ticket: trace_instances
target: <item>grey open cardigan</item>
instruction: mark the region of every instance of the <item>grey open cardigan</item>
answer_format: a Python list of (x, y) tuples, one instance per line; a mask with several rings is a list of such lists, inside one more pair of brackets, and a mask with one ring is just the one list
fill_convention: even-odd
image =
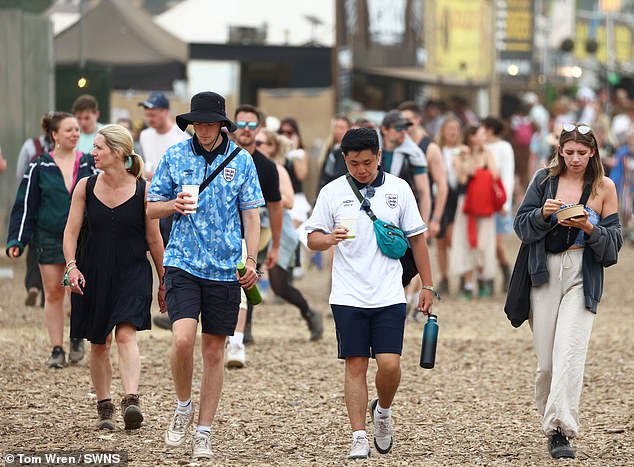
[[(514, 220), (514, 230), (522, 242), (529, 244), (529, 254), (528, 267), (533, 287), (538, 287), (549, 281), (549, 272), (547, 266), (547, 253), (545, 249), (545, 237), (552, 225), (542, 216), (542, 208), (546, 199), (555, 197), (557, 191), (558, 177), (547, 177), (548, 173), (547, 169), (540, 169), (536, 173), (521, 204)], [(618, 214), (614, 213), (600, 220), (595, 226), (591, 235), (585, 235), (586, 247), (583, 254), (582, 270), (583, 274), (583, 284), (586, 308), (595, 313), (603, 292), (604, 273), (603, 269), (616, 263), (618, 259), (618, 254), (623, 242)]]

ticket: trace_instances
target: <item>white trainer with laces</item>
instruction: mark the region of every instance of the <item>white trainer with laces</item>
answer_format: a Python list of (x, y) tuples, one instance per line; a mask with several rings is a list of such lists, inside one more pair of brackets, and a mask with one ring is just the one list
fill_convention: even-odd
[(192, 441), (193, 460), (202, 458), (209, 459), (213, 457), (212, 445), (211, 440), (211, 433), (204, 433), (197, 431)]
[(188, 430), (194, 418), (195, 407), (193, 402), (191, 402), (191, 412), (182, 414), (176, 411), (169, 427), (165, 433), (164, 439), (167, 446), (172, 447), (179, 447), (184, 443)]
[(383, 416), (378, 415), (375, 411), (378, 404), (378, 399), (374, 399), (370, 405), (370, 412), (374, 427), (374, 444), (378, 452), (382, 454), (386, 454), (391, 450), (393, 443), (393, 430), (391, 418), (391, 415)]
[(349, 454), (347, 458), (351, 460), (358, 459), (366, 459), (370, 457), (370, 448), (369, 443), (366, 437), (360, 437), (353, 440), (352, 446)]
[(228, 343), (228, 344), (225, 350), (225, 366), (228, 368), (243, 368), (246, 363), (246, 357), (245, 348), (244, 344), (234, 344)]

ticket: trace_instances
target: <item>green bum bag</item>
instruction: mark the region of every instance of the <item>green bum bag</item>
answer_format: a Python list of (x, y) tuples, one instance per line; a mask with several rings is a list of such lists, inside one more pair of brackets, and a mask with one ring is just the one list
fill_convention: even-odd
[(399, 259), (404, 256), (409, 246), (408, 240), (402, 230), (393, 224), (378, 219), (371, 209), (370, 201), (362, 195), (352, 179), (352, 176), (348, 173), (346, 176), (347, 180), (360, 203), (362, 208), (373, 222), (373, 227), (378, 246), (383, 254), (392, 259)]

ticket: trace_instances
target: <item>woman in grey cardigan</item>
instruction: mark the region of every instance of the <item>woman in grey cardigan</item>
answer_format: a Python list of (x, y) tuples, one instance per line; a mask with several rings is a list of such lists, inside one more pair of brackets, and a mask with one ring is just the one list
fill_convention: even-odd
[[(622, 243), (621, 229), (617, 212), (617, 194), (613, 182), (604, 175), (596, 139), (591, 128), (587, 124), (566, 124), (561, 133), (556, 155), (548, 167), (537, 172), (530, 185), (514, 221), (514, 229), (522, 242), (529, 245), (528, 271), (532, 281), (530, 322), (537, 361), (535, 397), (538, 409), (543, 418), (543, 432), (549, 439), (549, 449), (552, 458), (574, 458), (575, 454), (567, 438), (577, 437), (579, 430), (578, 415), (584, 368), (593, 321), (603, 290), (603, 268), (616, 263)], [(558, 222), (555, 213), (567, 205), (580, 203), (585, 205), (583, 215)], [(555, 246), (551, 235), (558, 229), (565, 234), (563, 245)]]

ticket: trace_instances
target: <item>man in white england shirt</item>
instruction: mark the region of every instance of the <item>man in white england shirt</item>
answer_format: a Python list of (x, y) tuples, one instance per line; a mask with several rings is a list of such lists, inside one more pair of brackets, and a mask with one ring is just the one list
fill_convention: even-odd
[[(365, 427), (365, 411), (368, 402), (367, 373), (369, 358), (375, 358), (377, 364), (376, 385), (377, 397), (369, 406), (374, 425), (374, 445), (379, 453), (386, 454), (391, 450), (393, 442), (391, 408), (400, 380), (400, 358), (402, 350), (405, 319), (405, 296), (401, 281), (403, 269), (399, 260), (390, 258), (382, 253), (377, 243), (371, 219), (366, 213), (370, 208), (378, 218), (399, 227), (408, 238), (423, 285), (418, 302), (418, 309), (428, 315), (431, 311), (434, 290), (428, 251), (424, 233), (428, 229), (421, 216), (412, 191), (407, 182), (381, 169), (381, 153), (377, 134), (374, 130), (359, 128), (348, 131), (342, 139), (341, 148), (347, 169), (351, 177), (350, 182), (344, 175), (327, 184), (320, 191), (312, 214), (306, 223), (309, 249), (322, 251), (334, 246), (334, 257), (332, 271), (332, 288), (329, 300), (335, 321), (338, 347), (338, 357), (345, 360), (345, 399), (353, 435), (353, 444), (347, 459), (365, 459), (371, 454)], [(343, 219), (356, 218), (356, 237), (350, 238), (348, 229), (342, 225)], [(352, 188), (352, 182), (363, 197), (363, 202), (359, 202)]]
[(169, 108), (170, 106), (169, 101), (163, 93), (157, 92), (152, 92), (146, 100), (137, 104), (144, 107), (144, 117), (148, 127), (140, 133), (140, 141), (141, 147), (145, 161), (144, 172), (144, 176), (150, 181), (160, 159), (169, 147), (184, 140), (188, 139), (188, 134), (179, 129), (170, 113)]

